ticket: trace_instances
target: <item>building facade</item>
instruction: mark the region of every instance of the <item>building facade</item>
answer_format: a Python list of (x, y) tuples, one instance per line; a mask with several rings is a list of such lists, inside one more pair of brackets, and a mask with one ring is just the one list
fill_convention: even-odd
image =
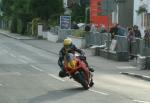
[(107, 27), (112, 25), (110, 24), (117, 23), (125, 27), (132, 26), (133, 24), (133, 14), (134, 0), (90, 0), (90, 19), (91, 23), (98, 24), (98, 25), (102, 24), (106, 26)]
[(134, 25), (138, 25), (138, 26), (142, 33), (142, 36), (144, 36), (144, 30), (150, 27), (150, 7), (149, 3), (150, 5), (150, 0), (134, 0), (134, 10), (133, 21), (134, 19), (133, 23)]
[(115, 6), (114, 4), (114, 9), (112, 13), (112, 21), (113, 23), (117, 23), (125, 27), (132, 26), (133, 24), (133, 10), (134, 0), (114, 0)]

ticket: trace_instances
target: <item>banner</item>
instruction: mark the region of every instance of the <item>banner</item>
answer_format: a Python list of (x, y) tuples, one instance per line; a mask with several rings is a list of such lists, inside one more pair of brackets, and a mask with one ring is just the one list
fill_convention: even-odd
[(63, 29), (71, 29), (71, 16), (60, 16), (60, 28)]

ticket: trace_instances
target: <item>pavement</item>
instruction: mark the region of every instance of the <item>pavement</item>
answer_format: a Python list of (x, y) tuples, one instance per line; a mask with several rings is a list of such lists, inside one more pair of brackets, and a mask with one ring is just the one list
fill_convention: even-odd
[[(133, 66), (131, 62), (133, 61), (127, 62), (121, 62), (109, 60), (108, 59), (96, 56), (93, 56), (90, 50), (88, 49), (86, 49), (84, 50), (89, 61), (93, 61), (94, 59), (94, 62), (90, 62), (90, 66), (91, 65), (95, 67), (100, 67), (100, 65), (101, 67), (100, 62), (102, 63), (106, 63), (105, 64), (103, 64), (107, 66), (108, 62), (111, 68), (112, 67), (113, 69), (113, 64), (119, 64), (117, 68), (122, 71), (119, 73), (121, 73), (121, 74), (137, 78), (145, 80), (150, 81), (150, 70), (142, 70), (137, 67), (138, 66)], [(2, 34), (9, 37), (19, 40), (23, 40), (21, 41), (32, 46), (46, 51), (54, 54), (58, 55), (58, 53), (61, 47), (62, 47), (62, 43), (56, 43), (45, 40), (38, 40), (32, 37), (23, 36), (19, 34), (13, 33), (11, 33), (5, 30), (0, 30), (0, 34)], [(120, 66), (122, 65), (126, 64), (125, 65), (127, 66)]]
[(10, 33), (9, 31), (0, 29), (0, 33), (6, 36), (19, 40), (33, 40), (34, 38), (33, 37), (25, 36), (15, 33)]

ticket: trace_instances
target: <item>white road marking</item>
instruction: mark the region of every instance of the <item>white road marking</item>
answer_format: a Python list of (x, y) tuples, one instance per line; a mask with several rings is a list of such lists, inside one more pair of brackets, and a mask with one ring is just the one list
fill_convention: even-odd
[(15, 55), (11, 53), (10, 56), (14, 57), (14, 58), (18, 57), (16, 56)]
[(22, 59), (17, 59), (21, 62), (27, 64), (28, 62)]
[(137, 67), (129, 66), (117, 66), (117, 69), (135, 69)]
[(20, 76), (22, 74), (18, 72), (3, 72), (5, 73), (0, 73), (0, 76), (7, 75), (16, 75)]
[(64, 82), (66, 81), (62, 79), (57, 76), (56, 76), (53, 74), (47, 74), (50, 76), (60, 81)]
[(44, 57), (46, 56), (42, 53), (36, 53), (40, 56)]
[[(89, 91), (100, 94), (107, 96), (110, 94), (98, 91), (91, 89), (89, 89)], [(76, 85), (74, 86), (80, 87), (82, 86)]]
[(78, 87), (82, 87), (76, 84), (75, 86)]
[(43, 70), (33, 65), (30, 65), (31, 67), (37, 70), (42, 72)]
[(150, 103), (150, 102), (146, 101), (137, 100), (133, 100), (133, 102), (140, 103)]
[(25, 56), (22, 55), (20, 56), (19, 57), (25, 60), (30, 61), (31, 59)]
[(89, 90), (89, 91), (94, 92), (99, 94), (106, 95), (106, 96), (109, 95), (109, 94), (102, 92), (90, 89)]

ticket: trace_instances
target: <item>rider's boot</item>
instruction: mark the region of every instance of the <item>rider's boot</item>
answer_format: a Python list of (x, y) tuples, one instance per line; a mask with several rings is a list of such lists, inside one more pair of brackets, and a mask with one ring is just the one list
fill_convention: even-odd
[(89, 85), (91, 87), (93, 87), (94, 83), (92, 78), (91, 81)]
[(89, 69), (89, 71), (94, 72), (94, 69), (88, 65), (87, 61), (85, 61), (86, 64)]
[(67, 76), (68, 76), (70, 75), (63, 70), (62, 69), (59, 73), (59, 77), (63, 78)]
[(89, 71), (94, 72), (94, 69), (93, 68), (88, 66), (89, 70)]

